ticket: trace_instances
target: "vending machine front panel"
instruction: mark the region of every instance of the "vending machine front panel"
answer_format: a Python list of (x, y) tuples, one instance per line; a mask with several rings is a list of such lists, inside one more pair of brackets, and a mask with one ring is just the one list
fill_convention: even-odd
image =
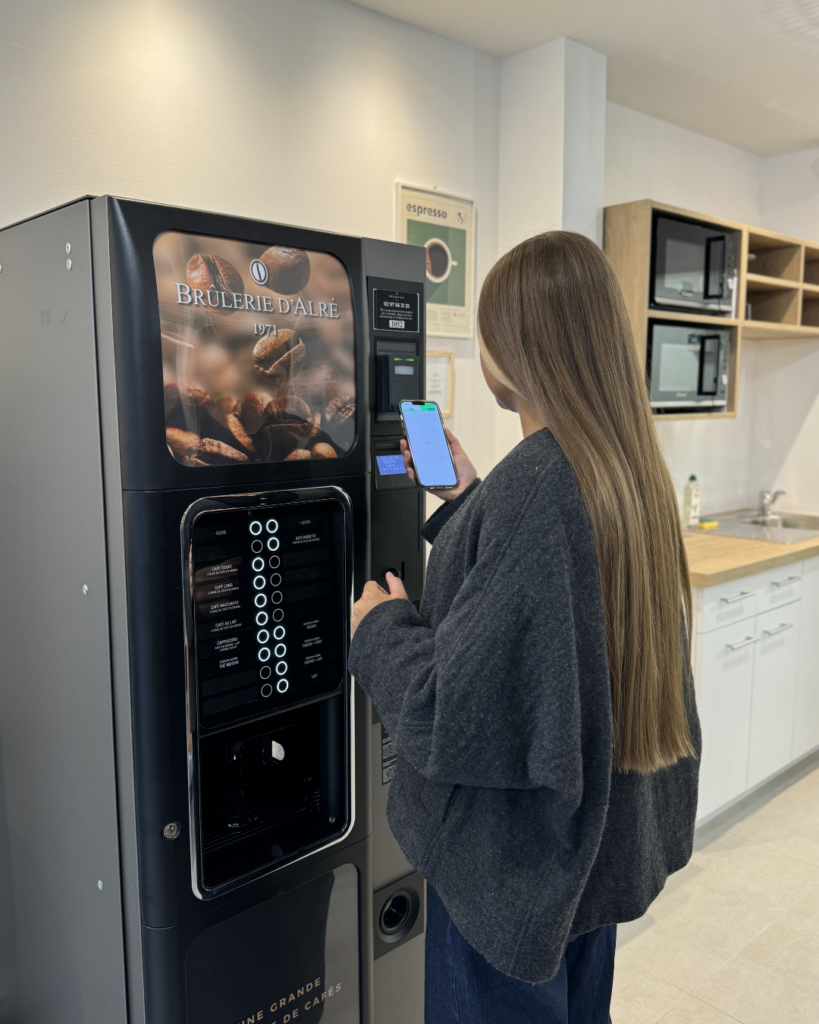
[(198, 500), (186, 512), (182, 526), (185, 584), (192, 873), (195, 893), (205, 900), (342, 839), (350, 826), (352, 810), (350, 778), (350, 693), (346, 667), (351, 585), (351, 504), (344, 491), (334, 487)]

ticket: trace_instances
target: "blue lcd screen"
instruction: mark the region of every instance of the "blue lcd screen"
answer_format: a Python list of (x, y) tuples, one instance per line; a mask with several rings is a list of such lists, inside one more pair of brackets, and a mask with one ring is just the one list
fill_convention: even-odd
[(406, 470), (402, 455), (377, 455), (376, 459), (379, 471), (382, 476), (405, 474)]
[(453, 487), (458, 483), (450, 452), (436, 403), (425, 402), (414, 404), (410, 402), (402, 402), (401, 406), (406, 432), (410, 445), (419, 483), (424, 487)]

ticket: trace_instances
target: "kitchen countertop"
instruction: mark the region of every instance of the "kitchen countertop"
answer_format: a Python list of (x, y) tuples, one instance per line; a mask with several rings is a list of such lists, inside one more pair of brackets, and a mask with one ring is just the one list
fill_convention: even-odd
[(703, 587), (711, 586), (801, 561), (807, 558), (819, 556), (819, 537), (787, 545), (774, 542), (751, 540), (719, 535), (710, 535), (705, 531), (684, 531), (683, 536), (689, 562), (691, 585)]

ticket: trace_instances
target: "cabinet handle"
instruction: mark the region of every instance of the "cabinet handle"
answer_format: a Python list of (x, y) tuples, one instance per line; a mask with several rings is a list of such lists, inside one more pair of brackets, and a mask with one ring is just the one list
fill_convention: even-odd
[(754, 592), (748, 591), (744, 591), (730, 598), (723, 597), (719, 600), (727, 604), (732, 604), (754, 595)]
[(787, 623), (783, 623), (779, 625), (779, 626), (772, 630), (763, 630), (763, 634), (769, 636), (774, 636), (784, 632), (791, 628), (793, 628), (793, 624)]
[(728, 648), (735, 651), (760, 641), (762, 637), (747, 637), (746, 639), (735, 644), (727, 644)]
[(771, 581), (771, 585), (778, 588), (786, 586), (793, 583), (801, 581), (801, 577), (795, 576), (791, 576), (786, 579), (781, 581)]

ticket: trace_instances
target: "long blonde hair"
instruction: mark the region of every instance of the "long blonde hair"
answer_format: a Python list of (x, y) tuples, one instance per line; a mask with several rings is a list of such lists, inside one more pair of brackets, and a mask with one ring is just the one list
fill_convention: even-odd
[(614, 734), (614, 768), (621, 772), (652, 772), (693, 753), (683, 690), (684, 638), (681, 619), (691, 622), (691, 599), (688, 570), (674, 491), (656, 436), (645, 382), (618, 281), (601, 250), (583, 235), (554, 230), (526, 240), (502, 257), (491, 270), (481, 291), (478, 320), (482, 346), (489, 369), (539, 412), (574, 470), (591, 523), (599, 567), (611, 682)]

